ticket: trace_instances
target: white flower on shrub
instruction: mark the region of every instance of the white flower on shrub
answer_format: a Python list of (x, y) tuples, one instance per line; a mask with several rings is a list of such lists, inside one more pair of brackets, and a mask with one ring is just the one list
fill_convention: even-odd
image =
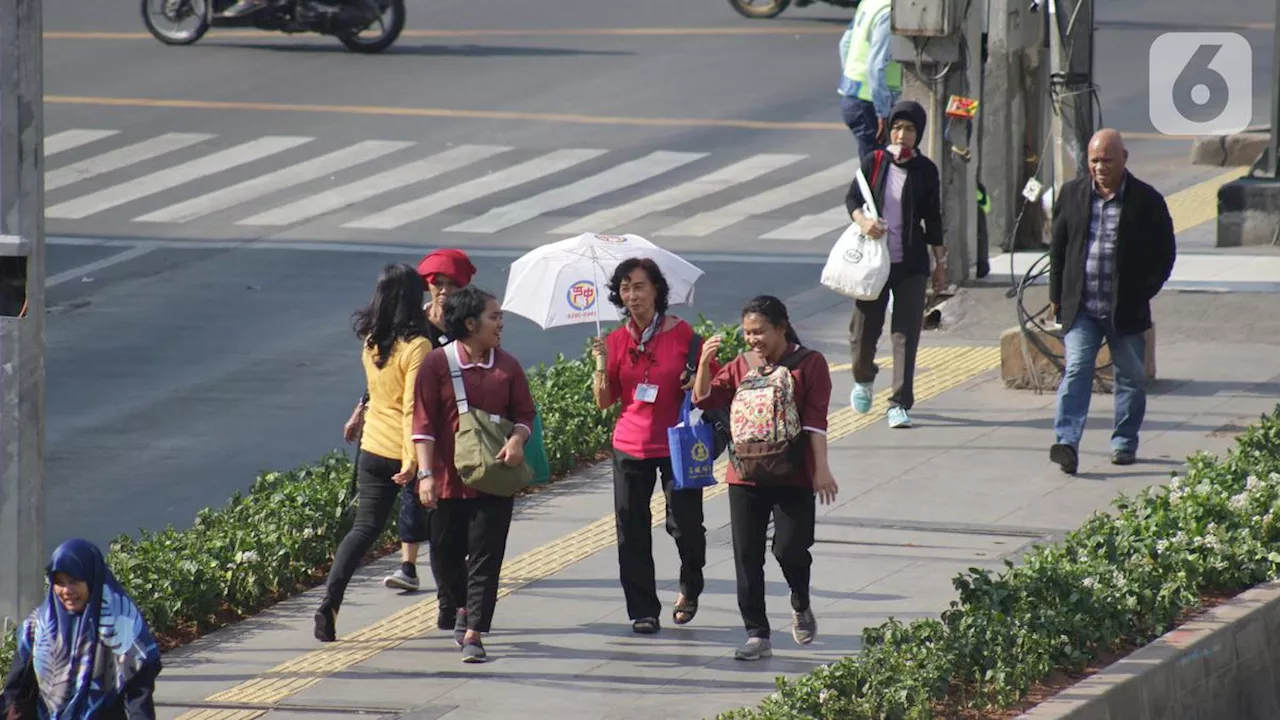
[(241, 565), (256, 562), (259, 558), (258, 554), (254, 551), (250, 550), (251, 551), (243, 551), (236, 554), (235, 561), (235, 565)]
[(1095, 588), (1097, 584), (1097, 580), (1093, 576), (1087, 577), (1083, 580), (1083, 585), (1088, 588), (1091, 589)]
[(820, 704), (826, 704), (831, 697), (835, 693), (829, 688), (825, 688), (820, 691), (818, 698)]
[(1246, 510), (1250, 501), (1251, 490), (1246, 487), (1246, 490), (1232, 497), (1229, 501), (1229, 505), (1231, 509), (1237, 512), (1242, 512)]
[(1251, 474), (1246, 477), (1246, 491), (1251, 492), (1259, 488), (1262, 483), (1255, 475)]
[(314, 528), (308, 527), (303, 530), (302, 534), (303, 538), (308, 539), (314, 538), (317, 534)]

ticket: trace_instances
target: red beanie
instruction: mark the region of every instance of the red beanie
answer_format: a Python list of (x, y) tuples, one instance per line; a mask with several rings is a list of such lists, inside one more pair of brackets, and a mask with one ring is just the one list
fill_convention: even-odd
[(441, 274), (447, 277), (460, 287), (464, 287), (469, 284), (476, 271), (468, 256), (462, 250), (452, 249), (442, 249), (433, 252), (424, 257), (418, 266), (417, 271), (426, 283), (434, 275)]

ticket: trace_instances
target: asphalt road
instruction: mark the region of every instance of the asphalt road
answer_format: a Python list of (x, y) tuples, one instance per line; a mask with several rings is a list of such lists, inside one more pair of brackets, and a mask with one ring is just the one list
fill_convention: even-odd
[[(50, 302), (48, 370), (48, 545), (74, 534), (104, 542), (117, 533), (189, 523), (195, 513), (248, 486), (257, 471), (296, 466), (340, 445), (340, 428), (363, 384), (349, 315), (365, 300), (383, 263), (420, 258), (423, 248), (454, 244), (476, 253), (480, 285), (501, 293), (508, 263), (522, 250), (564, 236), (577, 224), (614, 223), (687, 253), (706, 271), (693, 312), (732, 321), (745, 298), (764, 291), (789, 299), (814, 288), (820, 260), (837, 234), (826, 212), (840, 205), (855, 141), (838, 123), (836, 45), (848, 17), (824, 6), (790, 11), (776, 22), (746, 22), (719, 0), (643, 2), (449, 0), (409, 3), (409, 33), (384, 56), (358, 57), (327, 38), (212, 34), (192, 48), (165, 47), (144, 35), (135, 2), (45, 0), (46, 122), (50, 142), (48, 207)], [(1100, 7), (1098, 66), (1106, 121), (1128, 132), (1147, 133), (1144, 46), (1165, 24), (1243, 27), (1256, 52), (1257, 113), (1265, 106), (1271, 33), (1247, 28), (1271, 21), (1273, 12), (1257, 0), (1230, 9), (1154, 0)], [(511, 316), (504, 343), (529, 365), (578, 352), (590, 327), (544, 331)], [(1147, 139), (1130, 143), (1138, 166), (1158, 167), (1161, 187), (1176, 188), (1193, 175), (1167, 171), (1185, 157), (1186, 143)]]

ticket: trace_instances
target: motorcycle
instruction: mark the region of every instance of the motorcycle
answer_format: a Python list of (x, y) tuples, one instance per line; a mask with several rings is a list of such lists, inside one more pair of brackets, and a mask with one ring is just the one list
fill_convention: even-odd
[[(729, 0), (729, 4), (740, 14), (747, 18), (758, 19), (766, 19), (778, 16), (792, 4), (793, 0)], [(806, 7), (820, 1), (833, 6), (843, 8), (856, 8), (860, 0), (794, 0), (794, 4), (798, 8)]]
[(381, 52), (393, 44), (404, 29), (406, 14), (404, 0), (275, 0), (243, 16), (225, 17), (226, 10), (235, 4), (236, 0), (141, 0), (143, 20), (148, 30), (157, 40), (168, 45), (189, 45), (198, 41), (212, 27), (240, 27), (288, 33), (313, 33), (334, 36), (350, 51), (368, 54)]

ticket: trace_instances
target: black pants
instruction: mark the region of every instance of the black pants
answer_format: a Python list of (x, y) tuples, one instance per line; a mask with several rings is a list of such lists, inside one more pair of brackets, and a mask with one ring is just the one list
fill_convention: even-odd
[(855, 383), (872, 383), (879, 369), (874, 361), (878, 342), (883, 330), (890, 292), (893, 296), (894, 306), (891, 323), (891, 332), (893, 348), (893, 392), (890, 398), (890, 405), (910, 410), (914, 403), (913, 382), (929, 277), (925, 275), (907, 273), (900, 262), (891, 266), (890, 278), (880, 296), (874, 301), (856, 301), (850, 324), (850, 347)]
[(639, 459), (614, 450), (613, 474), (620, 577), (630, 619), (659, 618), (662, 607), (657, 595), (655, 571), (652, 549), (652, 518), (650, 503), (659, 474), (666, 499), (665, 527), (668, 534), (675, 540), (681, 561), (680, 591), (688, 601), (695, 601), (704, 589), (703, 569), (706, 561), (706, 542), (701, 489), (672, 491), (673, 476), (670, 458)]
[(773, 551), (791, 591), (790, 602), (793, 610), (800, 612), (810, 608), (811, 548), (813, 544), (816, 513), (815, 495), (811, 489), (794, 486), (749, 486), (733, 484), (728, 490), (736, 571), (738, 603), (748, 637), (770, 638), (770, 627), (767, 614), (765, 575), (764, 571), (767, 528), (771, 516), (774, 524)]
[(340, 609), (347, 586), (361, 560), (373, 546), (389, 518), (401, 488), (391, 479), (400, 470), (401, 462), (362, 451), (359, 456), (357, 479), (357, 508), (353, 526), (340, 543), (327, 581), (326, 600), (334, 610)]
[(452, 629), (457, 610), (465, 608), (467, 629), (483, 633), (489, 632), (497, 600), (501, 570), (514, 508), (514, 498), (481, 494), (475, 499), (440, 499), (432, 514), (430, 526), (431, 533), (430, 560), (438, 591), (439, 623), (441, 629)]

